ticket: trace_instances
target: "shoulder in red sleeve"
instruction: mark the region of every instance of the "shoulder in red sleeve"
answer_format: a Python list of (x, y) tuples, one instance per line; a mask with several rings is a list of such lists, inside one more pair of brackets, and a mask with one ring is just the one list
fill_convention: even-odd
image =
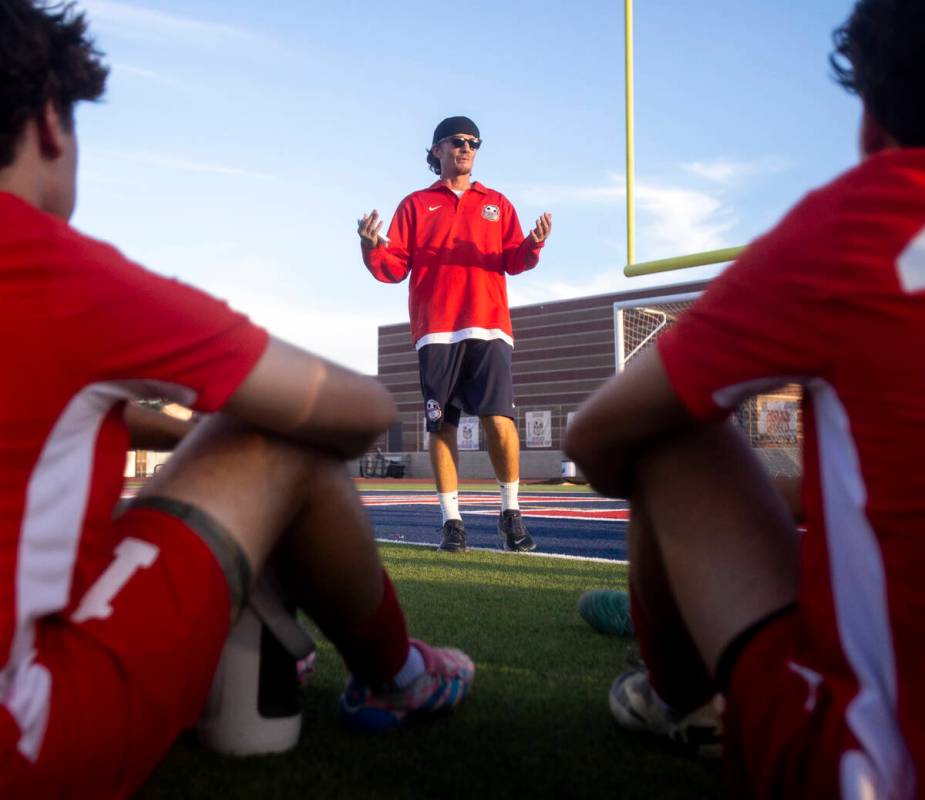
[(721, 418), (747, 396), (791, 382), (827, 376), (836, 334), (830, 310), (833, 297), (843, 291), (841, 276), (854, 257), (840, 232), (843, 225), (842, 207), (847, 186), (842, 179), (806, 196), (774, 229), (754, 242), (733, 265), (712, 282), (706, 293), (657, 342), (659, 353), (673, 387), (692, 414), (700, 419)]
[(87, 381), (153, 380), (167, 387), (173, 385), (194, 392), (196, 409), (212, 412), (222, 406), (255, 365), (266, 346), (268, 334), (222, 301), (175, 279), (164, 278), (129, 261), (112, 247), (71, 231), (48, 240), (50, 273), (47, 289), (52, 310), (47, 321), (66, 369), (85, 372)]

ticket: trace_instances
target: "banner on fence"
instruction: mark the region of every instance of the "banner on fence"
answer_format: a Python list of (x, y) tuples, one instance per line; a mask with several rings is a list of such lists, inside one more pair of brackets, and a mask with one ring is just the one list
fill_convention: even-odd
[(779, 443), (795, 443), (797, 439), (798, 423), (798, 404), (791, 401), (770, 400), (761, 402), (759, 397), (757, 428), (759, 435), (768, 437)]
[(457, 433), (457, 442), (459, 450), (479, 450), (479, 421), (478, 417), (461, 417)]
[(551, 411), (547, 410), (545, 411), (531, 411), (525, 412), (526, 437), (526, 447), (531, 448), (538, 448), (551, 447), (552, 438), (551, 433)]

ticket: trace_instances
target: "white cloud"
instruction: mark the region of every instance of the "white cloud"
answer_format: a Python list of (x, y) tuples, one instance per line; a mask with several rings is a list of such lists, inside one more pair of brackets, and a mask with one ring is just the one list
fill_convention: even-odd
[(605, 184), (596, 186), (575, 186), (548, 184), (535, 184), (519, 187), (517, 193), (519, 198), (535, 206), (546, 208), (569, 204), (586, 205), (622, 205), (626, 194), (624, 176), (609, 174)]
[(636, 291), (641, 289), (700, 281), (715, 277), (726, 265), (718, 265), (673, 271), (640, 277), (628, 278), (623, 274), (623, 265), (599, 268), (591, 271), (590, 277), (582, 281), (545, 280), (524, 276), (509, 280), (508, 285), (509, 300), (512, 307), (626, 291)]
[(81, 5), (88, 13), (93, 28), (136, 39), (186, 38), (195, 42), (218, 37), (255, 40), (263, 38), (248, 29), (166, 13), (114, 0), (82, 0)]
[[(724, 188), (705, 190), (665, 184), (646, 179), (636, 182), (636, 223), (637, 261), (646, 261), (712, 250), (742, 243), (731, 239), (739, 218), (725, 200)], [(629, 279), (623, 275), (625, 238), (612, 236), (603, 244), (614, 251), (613, 265), (583, 270), (585, 277), (576, 281), (551, 279), (548, 272), (534, 276), (530, 272), (508, 283), (510, 301), (514, 306), (700, 280), (712, 277), (720, 271), (720, 265)], [(610, 174), (602, 184), (589, 186), (535, 185), (518, 188), (518, 198), (540, 207), (555, 209), (564, 205), (597, 206), (614, 209), (614, 234), (623, 234), (626, 191), (623, 175)]]
[(722, 158), (718, 158), (707, 161), (684, 162), (680, 164), (681, 168), (692, 174), (718, 184), (725, 185), (730, 185), (752, 176), (782, 172), (790, 168), (793, 164), (785, 159), (773, 156), (769, 156), (752, 162), (745, 162)]
[[(734, 213), (717, 193), (674, 185), (666, 185), (647, 180), (639, 180), (635, 185), (637, 221), (637, 260), (648, 260), (705, 251), (738, 243), (728, 241), (728, 235), (738, 221)], [(602, 185), (592, 186), (535, 185), (519, 189), (519, 197), (534, 205), (549, 208), (570, 204), (613, 206), (622, 213), (626, 196), (624, 176), (610, 174)], [(617, 224), (622, 226), (622, 217)]]
[(711, 250), (737, 243), (729, 241), (728, 235), (738, 222), (737, 215), (718, 198), (706, 192), (676, 187), (665, 187), (642, 183), (637, 188), (637, 260), (648, 260), (682, 255)]
[(255, 292), (251, 287), (224, 287), (215, 294), (226, 299), (232, 307), (247, 314), (253, 321), (265, 327), (277, 337), (362, 373), (373, 375), (377, 373), (378, 319), (370, 313), (323, 310), (309, 307), (302, 303), (272, 294)]
[(711, 181), (723, 184), (728, 184), (743, 173), (749, 167), (741, 163), (723, 160), (716, 160), (709, 162), (693, 162), (681, 164), (682, 168), (693, 174)]
[(136, 76), (155, 83), (175, 89), (182, 89), (188, 86), (181, 81), (167, 76), (159, 72), (119, 62), (112, 62), (113, 75), (119, 76), (127, 74)]
[(137, 151), (118, 154), (118, 157), (148, 166), (190, 172), (217, 174), (240, 177), (246, 177), (264, 180), (276, 180), (275, 176), (269, 173), (232, 166), (219, 164), (215, 164), (193, 160), (154, 151)]

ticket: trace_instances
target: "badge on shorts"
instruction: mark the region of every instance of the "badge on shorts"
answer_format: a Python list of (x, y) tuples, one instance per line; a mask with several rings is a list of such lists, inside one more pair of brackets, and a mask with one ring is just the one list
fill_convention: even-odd
[(489, 204), (482, 207), (482, 217), (487, 220), (493, 222), (498, 222), (500, 215), (500, 211), (498, 206)]
[(426, 402), (426, 416), (429, 421), (434, 422), (440, 420), (443, 415), (443, 413), (439, 403), (433, 399), (428, 399)]

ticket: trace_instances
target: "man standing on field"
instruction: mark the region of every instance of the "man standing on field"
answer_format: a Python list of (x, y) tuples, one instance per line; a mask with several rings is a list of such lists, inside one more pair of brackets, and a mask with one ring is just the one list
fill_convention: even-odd
[(514, 420), (512, 371), (513, 336), (504, 273), (515, 275), (537, 266), (540, 251), (551, 230), (551, 215), (545, 212), (525, 238), (514, 208), (503, 195), (470, 179), (475, 155), (482, 143), (477, 125), (465, 116), (446, 118), (436, 127), (426, 161), (440, 180), (406, 197), (395, 212), (387, 237), (381, 235), (382, 222), (375, 209), (357, 224), (364, 263), (378, 281), (397, 284), (411, 274), (409, 300), (412, 338), (418, 354), (427, 430), (431, 435), (430, 454), (443, 520), (441, 551), (465, 551), (465, 532), (458, 508), (458, 464), (457, 431), (461, 410), (479, 416), (487, 437), (489, 453), (502, 496), (498, 530), (504, 549), (519, 551), (535, 550), (535, 544), (525, 527), (518, 505), (519, 467), (519, 439)]

